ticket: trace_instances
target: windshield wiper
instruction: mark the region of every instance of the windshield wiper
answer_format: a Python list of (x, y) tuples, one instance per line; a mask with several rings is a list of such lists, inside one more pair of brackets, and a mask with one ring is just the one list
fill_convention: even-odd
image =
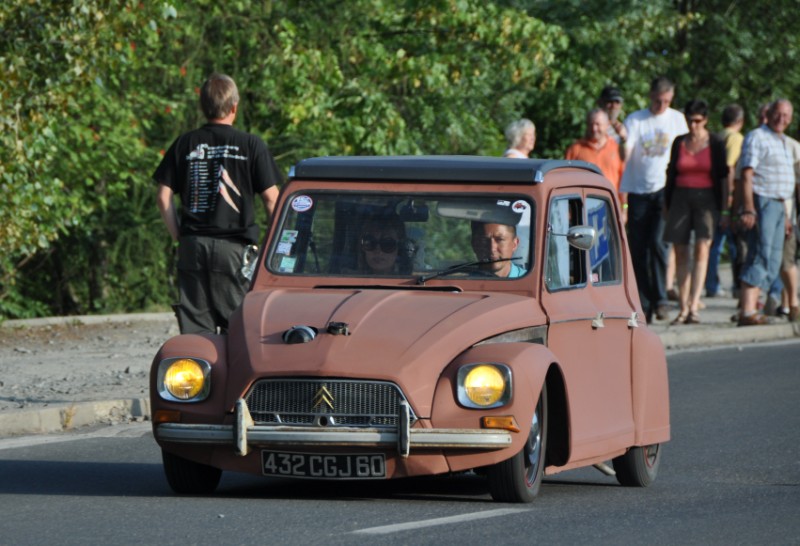
[(456, 272), (471, 267), (482, 265), (514, 260), (522, 259), (522, 257), (514, 257), (510, 258), (501, 258), (493, 260), (478, 260), (454, 265), (447, 268), (446, 269), (418, 277), (417, 282), (418, 285), (424, 285), (429, 280)]

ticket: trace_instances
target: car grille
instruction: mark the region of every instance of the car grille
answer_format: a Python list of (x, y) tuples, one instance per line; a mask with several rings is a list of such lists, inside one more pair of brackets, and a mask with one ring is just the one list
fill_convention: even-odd
[(275, 424), (323, 426), (373, 427), (396, 428), (400, 401), (406, 400), (399, 388), (393, 383), (374, 381), (301, 379), (265, 379), (256, 382), (246, 397), (247, 406), (254, 421), (258, 424)]

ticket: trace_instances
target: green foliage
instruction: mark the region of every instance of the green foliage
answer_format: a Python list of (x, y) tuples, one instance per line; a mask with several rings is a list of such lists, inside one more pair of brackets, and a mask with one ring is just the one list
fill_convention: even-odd
[[(14, 112), (0, 119), (1, 182), (4, 198), (0, 204), (4, 221), (0, 225), (0, 272), (1, 276), (0, 311), (4, 316), (24, 316), (41, 311), (44, 304), (54, 312), (91, 312), (126, 307), (130, 304), (113, 289), (113, 271), (140, 270), (136, 261), (124, 263), (109, 262), (109, 250), (127, 238), (147, 238), (148, 224), (125, 224), (119, 210), (142, 205), (129, 200), (137, 185), (148, 184), (145, 174), (157, 159), (157, 154), (146, 146), (140, 116), (152, 116), (153, 106), (164, 103), (145, 68), (152, 71), (155, 56), (142, 62), (136, 47), (158, 40), (158, 21), (164, 15), (161, 8), (151, 11), (135, 1), (113, 11), (106, 2), (43, 2), (15, 0), (0, 7), (0, 23), (4, 29), (0, 57), (5, 75), (0, 81), (3, 112)], [(146, 207), (151, 226), (157, 217), (151, 198)], [(163, 300), (169, 289), (165, 286), (152, 295)], [(31, 300), (29, 306), (20, 306), (22, 293)], [(35, 280), (21, 274), (24, 270), (37, 274)]]
[(261, 0), (211, 1), (6, 0), (0, 4), (0, 268), (0, 317), (141, 310), (172, 303), (172, 248), (155, 206), (151, 175), (163, 151), (177, 135), (204, 122), (197, 106), (198, 87), (212, 70), (235, 76), (242, 96), (238, 126), (265, 137), (284, 171), (302, 157), (327, 154), (499, 154), (504, 147), (502, 131), (507, 122), (525, 115), (537, 122), (537, 157), (560, 157), (569, 143), (583, 132), (583, 118), (603, 86), (612, 82), (623, 90), (627, 112), (646, 106), (648, 81), (662, 73), (678, 82), (676, 107), (695, 96), (707, 99), (717, 113), (729, 102), (738, 101), (747, 109), (751, 122), (758, 105), (777, 96), (789, 96), (800, 87), (800, 72), (791, 68), (798, 61), (800, 11), (793, 0), (772, 0), (748, 3), (725, 0), (623, 0), (611, 3), (594, 0), (361, 0), (337, 1)]

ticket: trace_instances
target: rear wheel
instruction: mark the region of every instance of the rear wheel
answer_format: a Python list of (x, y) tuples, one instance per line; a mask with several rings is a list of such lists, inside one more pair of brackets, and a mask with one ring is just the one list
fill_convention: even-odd
[(490, 492), (495, 501), (504, 502), (527, 503), (532, 502), (539, 492), (544, 471), (546, 446), (547, 442), (547, 400), (546, 389), (544, 385), (534, 412), (527, 440), (521, 451), (509, 459), (488, 467), (487, 474)]
[(220, 480), (222, 472), (220, 469), (185, 459), (163, 450), (162, 455), (163, 466), (168, 483), (174, 492), (181, 494), (209, 494), (215, 490)]
[(624, 486), (637, 487), (647, 487), (654, 481), (657, 475), (661, 457), (661, 447), (659, 443), (647, 446), (637, 446), (630, 449), (625, 454), (613, 459), (612, 463), (619, 483)]

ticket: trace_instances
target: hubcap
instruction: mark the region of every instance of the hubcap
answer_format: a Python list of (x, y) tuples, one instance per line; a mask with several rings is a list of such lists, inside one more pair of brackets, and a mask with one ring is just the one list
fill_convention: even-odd
[(540, 459), (540, 453), (542, 445), (542, 436), (541, 419), (542, 403), (540, 399), (533, 416), (529, 436), (525, 448), (526, 481), (528, 486), (532, 486), (535, 480), (538, 470)]
[(645, 463), (648, 468), (653, 468), (657, 460), (658, 456), (659, 448), (659, 444), (651, 445), (647, 446), (642, 450), (644, 451)]

